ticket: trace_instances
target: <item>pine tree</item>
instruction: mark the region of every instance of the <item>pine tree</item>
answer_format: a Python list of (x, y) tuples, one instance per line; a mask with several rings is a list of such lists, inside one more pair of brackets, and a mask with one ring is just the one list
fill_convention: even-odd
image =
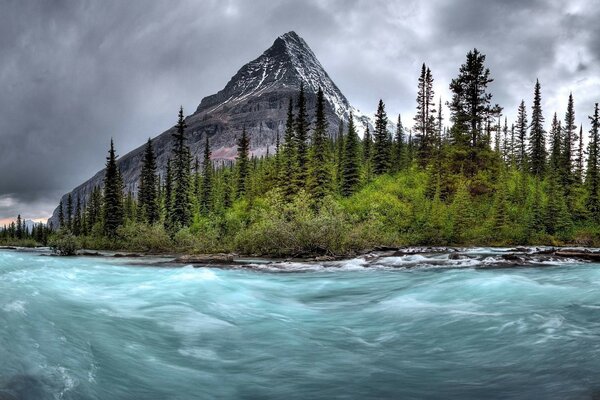
[(526, 112), (525, 102), (522, 100), (519, 106), (518, 110), (518, 114), (516, 126), (516, 147), (515, 151), (516, 155), (516, 162), (517, 168), (521, 171), (525, 171), (527, 167), (528, 163), (527, 156), (527, 146), (526, 141), (528, 122)]
[(559, 175), (557, 171), (551, 170), (548, 180), (547, 202), (545, 209), (545, 223), (546, 231), (552, 235), (557, 234), (566, 237), (572, 228), (572, 221), (563, 190), (562, 191)]
[(550, 156), (549, 163), (551, 170), (557, 170), (560, 168), (562, 161), (562, 138), (561, 133), (562, 129), (556, 113), (554, 113), (550, 133)]
[(413, 128), (419, 145), (418, 149), (419, 153), (419, 164), (424, 168), (431, 158), (435, 144), (435, 110), (433, 100), (434, 96), (433, 87), (433, 79), (430, 70), (423, 63), (420, 77), (418, 81), (417, 106), (417, 110), (414, 118), (415, 124)]
[(343, 120), (340, 120), (339, 129), (336, 139), (336, 179), (337, 187), (341, 190), (343, 172), (344, 158), (345, 139), (344, 132), (344, 124)]
[(483, 123), (501, 112), (501, 108), (497, 105), (491, 105), (492, 94), (487, 92), (488, 85), (493, 81), (489, 69), (484, 66), (485, 56), (475, 49), (468, 52), (466, 61), (460, 68), (458, 77), (452, 80), (450, 88), (453, 94), (452, 100), (448, 103), (451, 113), (451, 119), (453, 123), (454, 143), (461, 145), (467, 144), (474, 148), (480, 146), (481, 138), (481, 127)]
[(149, 138), (146, 145), (143, 158), (140, 176), (140, 185), (138, 198), (139, 200), (140, 214), (140, 218), (142, 221), (152, 225), (159, 221), (159, 203), (157, 187), (158, 183), (158, 179), (156, 173), (157, 168), (156, 163), (156, 158), (154, 154), (152, 139)]
[(323, 90), (320, 87), (317, 93), (316, 116), (315, 127), (312, 139), (312, 144), (310, 150), (309, 165), (308, 188), (309, 192), (317, 204), (323, 199), (330, 190), (331, 186), (331, 177), (328, 143), (328, 137), (327, 130), (328, 126), (325, 114), (325, 106)]
[(541, 105), (541, 88), (538, 80), (536, 80), (534, 91), (534, 100), (532, 108), (530, 137), (529, 142), (529, 148), (530, 170), (533, 175), (540, 177), (544, 174), (546, 163), (546, 154), (545, 131), (543, 126), (544, 122)]
[(192, 217), (191, 188), (191, 162), (189, 149), (186, 145), (186, 139), (185, 130), (187, 127), (184, 118), (182, 106), (179, 111), (178, 120), (175, 131), (173, 134), (174, 139), (173, 160), (173, 167), (172, 196), (171, 209), (167, 211), (170, 218), (170, 228), (176, 230), (180, 228), (189, 226)]
[(451, 206), (452, 226), (452, 237), (453, 243), (462, 243), (466, 238), (466, 234), (469, 230), (471, 226), (473, 218), (471, 207), (471, 201), (469, 192), (465, 184), (461, 182), (456, 192)]
[(73, 194), (69, 193), (67, 199), (67, 220), (66, 218), (67, 229), (72, 232), (73, 208), (73, 204), (72, 195)]
[(304, 87), (303, 82), (300, 87), (300, 90), (297, 102), (297, 113), (295, 123), (295, 136), (296, 166), (295, 183), (297, 188), (301, 188), (305, 186), (308, 173), (308, 137), (309, 125)]
[(242, 135), (238, 142), (237, 169), (238, 169), (237, 180), (237, 198), (241, 197), (247, 192), (248, 186), (248, 182), (247, 182), (250, 171), (249, 158), (249, 139), (247, 136), (245, 126), (242, 131)]
[(341, 189), (342, 195), (349, 196), (354, 193), (357, 188), (360, 181), (360, 169), (359, 138), (354, 125), (353, 116), (350, 115), (348, 126), (348, 132), (346, 136), (343, 160), (343, 169)]
[(24, 232), (23, 225), (20, 213), (17, 217), (16, 223), (16, 227), (15, 234), (17, 239), (23, 239), (24, 237)]
[(288, 198), (294, 194), (296, 190), (293, 178), (296, 174), (296, 141), (294, 124), (293, 101), (290, 97), (289, 101), (284, 138), (282, 161), (282, 168), (280, 178), (280, 184), (283, 188), (286, 197)]
[(509, 162), (510, 154), (512, 153), (511, 146), (510, 137), (509, 139), (508, 132), (507, 117), (505, 117), (503, 129), (502, 156), (504, 162), (507, 163)]
[(78, 195), (74, 214), (73, 223), (73, 234), (77, 236), (82, 234), (81, 209), (82, 211), (81, 204), (81, 199)]
[(363, 141), (363, 163), (366, 181), (370, 181), (371, 179), (373, 160), (372, 161), (373, 145), (373, 141), (371, 133), (367, 123), (365, 130)]
[(58, 210), (58, 215), (59, 227), (60, 229), (64, 229), (66, 226), (65, 227), (64, 208), (64, 204), (62, 200), (62, 198), (59, 203)]
[(388, 119), (385, 110), (385, 106), (382, 100), (380, 100), (375, 118), (375, 126), (373, 150), (373, 172), (378, 175), (388, 172), (390, 167), (390, 144), (388, 140), (388, 134), (387, 127)]
[(111, 140), (110, 147), (106, 165), (104, 181), (104, 206), (103, 210), (104, 232), (106, 236), (115, 237), (118, 228), (122, 225), (124, 220), (123, 199), (123, 184), (121, 175), (116, 161), (117, 157), (115, 153), (113, 141)]
[[(202, 184), (200, 200), (200, 212), (205, 215), (212, 211), (213, 177), (213, 168), (211, 160), (211, 154), (208, 135), (206, 138), (202, 166), (203, 170), (202, 177)], [(245, 129), (244, 132), (245, 135)]]
[(581, 184), (583, 179), (584, 165), (584, 154), (583, 133), (583, 129), (581, 124), (580, 127), (578, 139), (577, 155), (575, 161), (575, 179), (578, 184)]
[(394, 140), (393, 149), (394, 153), (392, 158), (393, 166), (393, 170), (396, 172), (402, 170), (405, 166), (405, 153), (404, 132), (404, 128), (401, 119), (401, 115), (399, 114), (396, 126), (396, 130)]
[(170, 211), (172, 207), (173, 199), (173, 167), (172, 169), (173, 161), (169, 158), (166, 163), (165, 179), (164, 186), (164, 198), (162, 199), (164, 216), (165, 216), (165, 224), (168, 229), (171, 222)]
[(563, 136), (561, 150), (562, 150), (561, 163), (559, 166), (561, 170), (561, 179), (567, 193), (567, 197), (570, 197), (571, 187), (575, 180), (573, 164), (574, 154), (574, 150), (576, 143), (576, 135), (575, 114), (572, 94), (569, 95), (567, 110), (565, 116), (565, 123), (563, 129)]
[(599, 107), (598, 103), (595, 103), (594, 112), (593, 116), (589, 117), (591, 126), (590, 131), (588, 147), (588, 155), (586, 177), (585, 181), (588, 195), (586, 202), (586, 207), (596, 222), (600, 221), (600, 173), (599, 169), (600, 157), (600, 122)]

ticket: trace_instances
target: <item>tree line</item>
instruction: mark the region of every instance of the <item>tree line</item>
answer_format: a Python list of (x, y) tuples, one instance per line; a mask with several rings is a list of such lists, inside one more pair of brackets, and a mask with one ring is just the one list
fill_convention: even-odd
[[(398, 243), (454, 243), (549, 242), (576, 240), (583, 232), (593, 240), (598, 237), (600, 212), (598, 131), (600, 120), (597, 103), (589, 116), (591, 126), (585, 147), (582, 127), (576, 125), (573, 95), (569, 95), (564, 120), (554, 112), (548, 132), (542, 107), (541, 83), (535, 82), (530, 114), (524, 100), (519, 103), (516, 121), (510, 124), (488, 88), (493, 79), (485, 63), (485, 55), (474, 49), (468, 53), (456, 77), (450, 83), (451, 98), (445, 103), (435, 97), (432, 71), (423, 63), (417, 83), (416, 110), (411, 129), (406, 129), (399, 114), (392, 131), (383, 100), (379, 101), (373, 125), (365, 124), (362, 139), (353, 114), (333, 133), (328, 125), (324, 95), (321, 89), (316, 92), (315, 115), (308, 115), (306, 89), (302, 83), (296, 97), (289, 99), (283, 136), (276, 135), (273, 154), (258, 158), (250, 154), (250, 141), (245, 126), (238, 140), (236, 162), (217, 167), (212, 164), (209, 137), (205, 139), (202, 160), (193, 157), (187, 144), (185, 119), (181, 107), (173, 134), (173, 145), (164, 176), (159, 176), (152, 140), (145, 147), (137, 195), (125, 192), (112, 140), (107, 159), (103, 188), (96, 187), (85, 201), (67, 196), (67, 203), (59, 206), (59, 226), (77, 236), (123, 237), (123, 228), (130, 225), (159, 226), (172, 239), (182, 231), (198, 237), (244, 242), (238, 232), (251, 227), (276, 230), (271, 224), (284, 224), (300, 217), (298, 209), (285, 211), (286, 204), (295, 204), (300, 197), (307, 207), (302, 218), (324, 219), (324, 213), (336, 213), (341, 206), (344, 220), (377, 223), (382, 233), (376, 240)], [(412, 226), (404, 226), (378, 210), (378, 203), (390, 200), (411, 222)], [(362, 215), (356, 205), (369, 196), (380, 196)], [(390, 179), (406, 187), (382, 188)], [(450, 126), (444, 126), (443, 105), (449, 112)], [(276, 221), (263, 211), (268, 207), (281, 218)], [(397, 199), (381, 198), (386, 190), (396, 193)], [(485, 230), (478, 230), (476, 221), (481, 216), (485, 221)]]

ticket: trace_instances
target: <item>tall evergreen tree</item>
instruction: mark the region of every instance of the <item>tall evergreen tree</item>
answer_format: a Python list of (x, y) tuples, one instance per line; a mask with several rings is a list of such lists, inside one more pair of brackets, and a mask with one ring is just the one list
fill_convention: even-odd
[(583, 133), (583, 129), (581, 124), (578, 137), (577, 153), (575, 161), (575, 179), (578, 184), (582, 184), (584, 169), (584, 152)]
[(393, 166), (393, 170), (397, 172), (405, 167), (405, 148), (404, 129), (401, 118), (401, 116), (399, 113), (396, 128), (393, 146), (393, 151), (394, 153), (392, 158)]
[(561, 149), (562, 153), (561, 166), (560, 164), (562, 182), (567, 192), (570, 193), (570, 189), (575, 180), (573, 163), (574, 159), (574, 151), (577, 142), (574, 105), (572, 93), (569, 95), (568, 104), (563, 129), (563, 136)]
[(16, 224), (16, 228), (15, 232), (17, 240), (18, 239), (23, 239), (25, 235), (23, 227), (23, 224), (20, 213), (17, 217)]
[(427, 165), (432, 155), (435, 144), (435, 108), (433, 100), (434, 96), (433, 87), (433, 79), (430, 70), (423, 64), (418, 82), (417, 103), (417, 110), (414, 118), (415, 124), (413, 128), (415, 132), (415, 136), (418, 142), (419, 160), (419, 164), (423, 167)]
[(309, 123), (307, 111), (305, 92), (303, 83), (301, 83), (300, 90), (297, 102), (297, 111), (295, 123), (295, 139), (296, 143), (295, 147), (296, 153), (296, 169), (295, 182), (298, 189), (305, 186), (308, 173), (308, 141)]
[(73, 220), (73, 234), (77, 236), (82, 234), (81, 212), (82, 208), (81, 207), (81, 199), (78, 195), (77, 197), (76, 206), (75, 208)]
[(556, 113), (554, 113), (550, 133), (550, 148), (549, 165), (552, 170), (557, 170), (560, 168), (562, 161), (562, 136), (561, 134), (562, 130), (561, 125)]
[(450, 86), (453, 96), (448, 105), (451, 112), (451, 119), (453, 123), (454, 144), (467, 144), (473, 147), (479, 147), (481, 140), (481, 128), (484, 122), (497, 115), (501, 112), (501, 106), (491, 104), (492, 94), (487, 91), (489, 84), (494, 81), (490, 76), (490, 70), (484, 66), (485, 56), (476, 49), (468, 52), (466, 61), (460, 68), (458, 77), (452, 80)]
[(336, 179), (337, 187), (341, 189), (343, 171), (344, 157), (345, 140), (344, 129), (344, 124), (343, 120), (340, 120), (339, 129), (336, 139)]
[(116, 161), (117, 157), (115, 153), (113, 141), (111, 138), (109, 153), (106, 164), (104, 182), (104, 205), (103, 210), (104, 232), (106, 236), (115, 237), (118, 228), (124, 223), (123, 194), (123, 184), (121, 175)]
[(538, 79), (536, 81), (534, 92), (534, 98), (531, 117), (532, 117), (529, 144), (529, 150), (530, 170), (533, 175), (540, 177), (544, 174), (546, 163), (546, 148), (545, 135), (546, 133), (543, 126), (544, 120), (541, 104), (541, 87)]
[(589, 133), (588, 154), (586, 177), (585, 181), (588, 195), (586, 202), (586, 207), (596, 222), (600, 221), (600, 172), (599, 168), (600, 158), (600, 122), (599, 107), (598, 103), (595, 103), (593, 115), (589, 117), (591, 126)]
[(191, 160), (189, 148), (186, 144), (186, 139), (185, 130), (187, 126), (184, 119), (183, 108), (180, 107), (176, 129), (174, 133), (173, 165), (172, 198), (171, 208), (168, 213), (170, 217), (170, 228), (174, 229), (189, 226), (192, 217), (191, 186)]
[(67, 220), (66, 218), (67, 229), (72, 232), (73, 225), (72, 227), (73, 215), (73, 204), (72, 195), (73, 194), (69, 193), (67, 199), (67, 205), (66, 210), (67, 208)]
[[(206, 138), (202, 166), (203, 170), (202, 177), (202, 186), (200, 200), (200, 212), (205, 215), (212, 211), (213, 179), (213, 168), (211, 160), (211, 154), (209, 140), (208, 135)], [(245, 135), (245, 129), (244, 132)]]
[(238, 142), (237, 169), (238, 169), (237, 180), (237, 194), (238, 198), (246, 194), (248, 187), (248, 177), (250, 172), (249, 157), (249, 139), (246, 133), (245, 126), (242, 131), (242, 135)]
[(354, 125), (353, 116), (350, 115), (348, 126), (348, 131), (345, 142), (343, 162), (343, 169), (341, 191), (343, 196), (348, 196), (354, 193), (357, 188), (360, 181), (360, 169), (359, 138)]
[(296, 141), (294, 124), (293, 103), (292, 97), (289, 100), (284, 138), (282, 161), (282, 168), (280, 178), (280, 183), (284, 190), (285, 194), (288, 198), (295, 193), (294, 177), (296, 174)]
[(373, 150), (373, 172), (378, 175), (388, 172), (390, 167), (390, 144), (388, 138), (387, 124), (388, 122), (387, 116), (385, 110), (385, 106), (382, 100), (380, 100), (378, 106), (375, 118), (375, 126)]
[(62, 200), (62, 198), (59, 203), (58, 212), (59, 229), (63, 229), (67, 226), (65, 224), (64, 211), (64, 204)]
[(327, 131), (328, 125), (325, 114), (325, 104), (323, 91), (320, 87), (317, 93), (316, 115), (315, 128), (313, 134), (309, 160), (308, 190), (312, 197), (319, 203), (331, 189), (331, 175)]
[(138, 197), (140, 210), (140, 219), (147, 223), (152, 224), (158, 222), (160, 214), (159, 215), (158, 184), (158, 179), (156, 173), (157, 168), (156, 163), (156, 158), (154, 154), (152, 139), (149, 138), (145, 147), (140, 176), (140, 185)]
[(526, 112), (525, 102), (522, 100), (519, 106), (518, 110), (518, 114), (516, 126), (516, 147), (515, 151), (516, 155), (516, 165), (520, 171), (525, 171), (527, 167), (528, 163), (527, 156), (527, 146), (526, 142), (528, 122)]

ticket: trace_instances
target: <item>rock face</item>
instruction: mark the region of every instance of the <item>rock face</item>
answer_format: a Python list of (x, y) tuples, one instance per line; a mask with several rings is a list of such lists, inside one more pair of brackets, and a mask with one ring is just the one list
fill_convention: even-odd
[[(367, 118), (353, 108), (328, 75), (306, 42), (294, 32), (289, 32), (277, 38), (271, 47), (256, 59), (243, 66), (231, 79), (222, 91), (204, 98), (193, 114), (186, 117), (185, 121), (187, 125), (186, 135), (192, 154), (200, 159), (206, 136), (210, 142), (213, 163), (223, 163), (235, 160), (237, 149), (237, 139), (245, 126), (250, 138), (250, 151), (255, 156), (263, 156), (269, 151), (273, 155), (277, 135), (283, 138), (287, 109), (290, 97), (296, 99), (301, 84), (303, 82), (307, 96), (307, 105), (309, 116), (314, 116), (317, 89), (322, 87), (326, 103), (325, 109), (331, 135), (337, 134), (340, 121), (347, 121), (351, 112), (356, 116), (358, 128), (368, 122)], [(136, 192), (138, 184), (144, 145), (119, 158), (118, 164), (123, 176), (126, 190)], [(154, 143), (159, 173), (163, 174), (171, 152), (173, 127), (154, 138)], [(84, 203), (95, 186), (101, 186), (105, 170), (101, 170), (90, 179), (74, 189), (71, 193), (74, 199), (81, 198)], [(58, 206), (49, 220), (54, 227), (58, 227)], [(64, 205), (69, 193), (62, 197)]]

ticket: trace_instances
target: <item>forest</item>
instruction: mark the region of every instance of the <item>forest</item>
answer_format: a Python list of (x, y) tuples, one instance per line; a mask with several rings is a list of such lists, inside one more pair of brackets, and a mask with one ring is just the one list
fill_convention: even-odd
[[(125, 193), (112, 140), (108, 154), (103, 187), (96, 187), (86, 201), (69, 197), (66, 204), (60, 203), (59, 227), (37, 227), (37, 233), (6, 225), (0, 232), (0, 243), (47, 243), (67, 255), (80, 248), (124, 250), (154, 253), (169, 252), (202, 253), (233, 252), (243, 254), (285, 257), (350, 255), (383, 246), (424, 245), (456, 246), (555, 245), (600, 245), (599, 108), (589, 110), (590, 131), (585, 133), (576, 123), (573, 95), (568, 96), (565, 116), (544, 117), (541, 84), (536, 81), (530, 108), (521, 100), (516, 121), (509, 123), (501, 107), (493, 102), (489, 86), (494, 79), (485, 64), (485, 56), (476, 49), (469, 51), (455, 78), (450, 83), (451, 98), (444, 104), (434, 96), (432, 71), (423, 64), (417, 86), (416, 113), (409, 130), (399, 115), (391, 122), (380, 99), (372, 128), (367, 125), (362, 139), (353, 117), (336, 132), (330, 132), (325, 115), (323, 92), (318, 91), (315, 115), (308, 115), (304, 86), (289, 103), (284, 135), (277, 137), (274, 153), (261, 158), (251, 157), (249, 137), (244, 130), (238, 140), (238, 154), (234, 164), (215, 166), (211, 160), (210, 142), (207, 138), (201, 160), (192, 156), (186, 142), (186, 125), (180, 108), (170, 160), (164, 177), (158, 175), (152, 140), (147, 141), (137, 195)], [(444, 125), (443, 109), (449, 110), (450, 127)]]

